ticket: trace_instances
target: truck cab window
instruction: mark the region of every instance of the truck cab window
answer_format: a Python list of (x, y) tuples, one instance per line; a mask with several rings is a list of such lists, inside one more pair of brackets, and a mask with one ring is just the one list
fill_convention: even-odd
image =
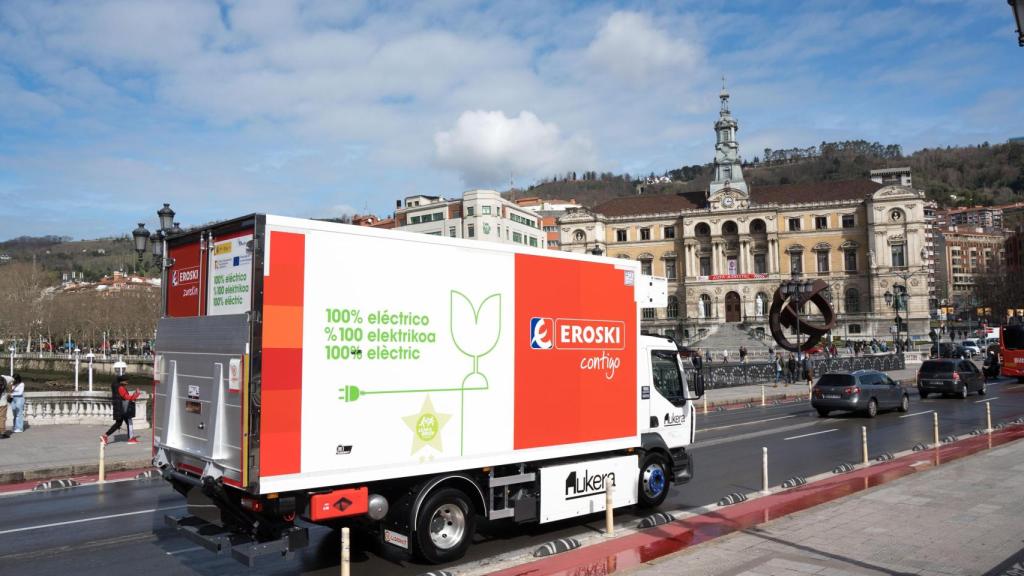
[(677, 359), (678, 353), (670, 351), (653, 351), (651, 359), (652, 378), (655, 389), (675, 406), (683, 406), (686, 402), (682, 377)]

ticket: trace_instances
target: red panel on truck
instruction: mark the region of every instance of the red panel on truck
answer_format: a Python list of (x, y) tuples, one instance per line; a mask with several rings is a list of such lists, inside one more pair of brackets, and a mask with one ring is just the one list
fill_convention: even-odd
[(303, 364), (302, 360), (305, 257), (305, 235), (274, 231), (270, 233), (269, 252), (269, 273), (264, 278), (264, 299), (261, 420), (260, 476), (272, 476), (301, 472), (301, 417)]
[(514, 447), (521, 449), (626, 437), (637, 434), (636, 373), (637, 310), (634, 296), (633, 273), (608, 264), (517, 254), (515, 258), (515, 386)]

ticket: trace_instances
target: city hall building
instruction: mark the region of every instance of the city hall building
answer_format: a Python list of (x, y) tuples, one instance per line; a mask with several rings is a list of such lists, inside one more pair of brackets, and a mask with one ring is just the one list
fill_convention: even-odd
[[(899, 310), (901, 337), (924, 338), (929, 329), (927, 229), (924, 193), (910, 186), (909, 170), (884, 171), (871, 179), (754, 187), (744, 180), (738, 149), (736, 120), (729, 111), (729, 93), (722, 89), (720, 116), (715, 124), (716, 136), (713, 183), (704, 191), (616, 198), (593, 208), (571, 210), (558, 220), (562, 250), (579, 252), (599, 250), (609, 257), (639, 260), (644, 272), (669, 279), (668, 307), (643, 310), (643, 329), (683, 340), (696, 339), (724, 321), (751, 330), (768, 332), (767, 317), (774, 290), (794, 273), (805, 279), (823, 278), (829, 285), (828, 296), (839, 316), (834, 336), (859, 340), (892, 338), (898, 312), (886, 301), (900, 301), (895, 295), (905, 294), (906, 309)], [(805, 311), (811, 315), (817, 308), (807, 304)]]

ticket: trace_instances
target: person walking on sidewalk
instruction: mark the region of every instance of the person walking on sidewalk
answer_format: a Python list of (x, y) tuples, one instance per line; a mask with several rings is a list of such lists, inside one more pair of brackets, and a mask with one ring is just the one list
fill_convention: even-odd
[(794, 383), (797, 366), (796, 360), (793, 354), (794, 353), (790, 353), (786, 362), (786, 381), (787, 385)]
[(724, 349), (723, 352), (723, 363), (728, 363), (729, 359), (729, 353), (728, 349)]
[(775, 377), (774, 381), (776, 385), (778, 384), (783, 372), (783, 360), (781, 356), (781, 353), (777, 353), (773, 359), (773, 366)]
[(23, 432), (24, 426), (24, 410), (25, 406), (24, 385), (20, 374), (14, 374), (12, 386), (9, 395), (9, 402), (13, 413), (14, 425), (13, 433), (19, 433)]
[(748, 354), (747, 350), (745, 346), (741, 346), (739, 349), (739, 353), (740, 363), (742, 364), (746, 364), (747, 354)]
[(811, 359), (809, 354), (805, 354), (803, 358), (802, 364), (803, 374), (809, 388), (813, 385), (814, 373), (813, 363)]
[(13, 385), (13, 378), (6, 375), (0, 375), (0, 438), (8, 438), (9, 436), (6, 427), (6, 421), (8, 406), (8, 396)]
[(139, 397), (140, 393), (137, 389), (132, 393), (127, 392), (126, 384), (128, 377), (124, 374), (120, 374), (115, 377), (111, 387), (114, 423), (100, 438), (104, 445), (109, 442), (109, 436), (126, 424), (128, 433), (128, 443), (133, 444), (138, 443), (138, 439), (134, 435), (132, 420), (134, 416), (134, 401)]

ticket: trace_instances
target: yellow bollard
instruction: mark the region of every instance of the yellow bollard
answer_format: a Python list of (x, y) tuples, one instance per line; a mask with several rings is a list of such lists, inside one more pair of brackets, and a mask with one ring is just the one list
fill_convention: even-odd
[(703, 414), (707, 415), (708, 411), (708, 406), (707, 401), (708, 395), (709, 395), (707, 390), (706, 389), (703, 398)]
[(606, 512), (605, 516), (606, 522), (606, 536), (610, 537), (614, 537), (613, 508), (613, 483), (609, 481), (606, 485)]
[(862, 426), (862, 447), (863, 461), (864, 465), (868, 465), (869, 463), (867, 436), (866, 426)]
[(990, 402), (985, 402), (986, 410), (986, 419), (987, 425), (986, 432), (991, 434), (993, 430), (992, 425)]
[(769, 492), (768, 469), (768, 451), (767, 447), (762, 447), (762, 493), (766, 494)]
[(939, 425), (939, 419), (937, 411), (933, 413), (933, 422), (934, 444), (933, 448), (937, 448), (940, 446)]
[(763, 408), (766, 404), (765, 390), (765, 386), (763, 383), (761, 386), (761, 405)]
[(340, 572), (341, 576), (350, 576), (350, 529), (347, 527), (343, 527), (341, 531), (341, 557)]
[(99, 449), (99, 456), (98, 479), (98, 483), (105, 483), (105, 443), (101, 441)]

